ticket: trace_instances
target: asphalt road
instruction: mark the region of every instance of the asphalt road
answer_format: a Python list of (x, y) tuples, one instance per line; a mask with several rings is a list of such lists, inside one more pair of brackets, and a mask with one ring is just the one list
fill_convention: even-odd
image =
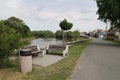
[(92, 43), (86, 48), (84, 52), (81, 56), (78, 62), (71, 78), (71, 80), (120, 80), (120, 46), (117, 46), (110, 43), (106, 41), (99, 39), (93, 39)]

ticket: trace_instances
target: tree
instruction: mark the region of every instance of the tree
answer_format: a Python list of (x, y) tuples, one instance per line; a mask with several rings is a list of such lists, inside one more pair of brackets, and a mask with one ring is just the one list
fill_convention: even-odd
[(48, 30), (45, 30), (41, 31), (33, 31), (34, 36), (38, 38), (53, 38), (55, 36), (53, 32)]
[(20, 41), (21, 35), (22, 34), (16, 33), (16, 30), (12, 28), (8, 27), (10, 26), (5, 25), (3, 21), (0, 21), (0, 67), (4, 66), (5, 63), (6, 65), (7, 61), (8, 63), (9, 57), (12, 53), (14, 49), (16, 49), (21, 46), (22, 46)]
[(119, 16), (120, 12), (120, 0), (95, 0), (97, 4), (98, 8), (97, 13), (99, 16), (99, 18), (98, 19), (104, 22), (110, 21), (111, 25), (111, 26), (115, 27), (119, 27), (120, 29), (120, 14)]
[(76, 31), (73, 31), (73, 36), (74, 34), (73, 38), (76, 39), (80, 37), (80, 32), (78, 30), (74, 30)]
[(23, 38), (33, 35), (32, 34), (29, 28), (23, 21), (23, 20), (20, 19), (15, 17), (11, 17), (6, 20), (4, 20), (0, 21), (0, 67), (4, 66), (9, 60), (9, 57), (15, 49), (19, 49), (18, 48), (23, 46), (24, 45), (24, 41), (20, 39)]
[(57, 30), (55, 33), (55, 37), (59, 39), (63, 39), (62, 38), (63, 31), (61, 30)]
[(16, 33), (20, 33), (24, 39), (24, 37), (27, 37), (32, 35), (32, 34), (29, 27), (23, 22), (24, 21), (20, 19), (15, 17), (11, 17), (6, 20), (4, 20), (4, 24), (11, 28), (12, 28), (16, 30)]
[(66, 31), (67, 38), (68, 40), (72, 40), (74, 36), (73, 32), (72, 31), (68, 31), (67, 33)]
[(69, 22), (65, 19), (62, 21), (61, 21), (59, 25), (60, 27), (63, 31), (63, 44), (65, 42), (64, 37), (64, 31), (70, 30), (72, 28), (73, 24)]

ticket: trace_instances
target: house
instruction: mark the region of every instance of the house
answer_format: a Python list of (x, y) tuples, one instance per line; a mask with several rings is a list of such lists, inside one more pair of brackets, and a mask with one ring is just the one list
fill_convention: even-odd
[(106, 36), (107, 30), (101, 29), (96, 29), (98, 30), (94, 30), (89, 34), (93, 37), (100, 38), (104, 38), (105, 34)]
[(84, 38), (89, 38), (88, 33), (86, 32), (82, 32), (81, 31), (80, 36)]
[(90, 36), (94, 37), (98, 37), (97, 34), (97, 30), (92, 30), (94, 31), (90, 32)]
[(115, 41), (116, 41), (120, 42), (120, 30), (119, 28), (115, 34), (116, 38)]
[(105, 39), (114, 40), (115, 41), (119, 41), (120, 43), (120, 29), (115, 27), (114, 27), (110, 28), (110, 29), (105, 36)]

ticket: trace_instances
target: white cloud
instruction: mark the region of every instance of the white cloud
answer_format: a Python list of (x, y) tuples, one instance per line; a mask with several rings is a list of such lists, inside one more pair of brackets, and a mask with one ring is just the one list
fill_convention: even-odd
[(19, 1), (20, 0), (11, 0), (11, 1), (6, 3), (6, 7), (7, 6), (10, 8), (17, 8)]
[(103, 26), (105, 25), (100, 22), (101, 21), (97, 21), (97, 19), (96, 12), (97, 8), (94, 1), (88, 0), (69, 0), (35, 0), (37, 1), (31, 0), (1, 0), (0, 3), (0, 11), (1, 9), (0, 15), (3, 17), (0, 17), (0, 19), (5, 19), (11, 16), (15, 16), (20, 18), (24, 20), (27, 25), (33, 30), (37, 30), (46, 29), (50, 30), (55, 31), (59, 29), (59, 22), (65, 18), (67, 19), (74, 24), (74, 27), (71, 29), (74, 30), (78, 29), (82, 31), (87, 31), (92, 30), (99, 27)]

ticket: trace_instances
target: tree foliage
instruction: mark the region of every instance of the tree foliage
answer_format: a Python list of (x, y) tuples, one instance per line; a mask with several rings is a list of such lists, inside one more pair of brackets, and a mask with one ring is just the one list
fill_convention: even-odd
[(5, 64), (9, 61), (9, 57), (13, 52), (14, 50), (19, 48), (20, 47), (24, 45), (23, 41), (21, 39), (26, 37), (31, 36), (31, 32), (29, 28), (21, 19), (15, 17), (11, 17), (6, 20), (1, 20), (0, 23), (0, 67), (4, 66), (4, 64)]
[(10, 27), (10, 28), (14, 28), (16, 31), (16, 32), (21, 34), (23, 38), (26, 37), (33, 35), (32, 34), (29, 27), (23, 22), (24, 21), (20, 19), (15, 17), (11, 17), (6, 20), (4, 20), (4, 24)]
[(120, 0), (95, 0), (97, 4), (98, 8), (97, 13), (99, 16), (98, 20), (99, 18), (100, 20), (105, 22), (110, 21), (114, 28), (115, 27), (119, 27), (120, 29)]
[(69, 22), (65, 19), (62, 21), (61, 21), (59, 25), (62, 30), (70, 30), (72, 28), (73, 24)]
[(17, 48), (21, 45), (20, 38), (21, 38), (21, 34), (17, 33), (16, 34), (16, 30), (12, 28), (9, 27), (2, 22), (4, 21), (0, 21), (0, 67), (1, 67), (7, 62), (9, 57), (12, 53), (13, 50)]
[[(73, 31), (69, 31), (64, 33), (66, 34), (65, 37), (66, 35), (65, 39), (67, 36), (67, 40), (75, 40), (80, 37), (80, 32), (77, 30)], [(63, 31), (61, 30), (57, 30), (55, 33), (56, 38), (61, 39), (62, 39), (62, 37)]]
[(68, 40), (72, 40), (74, 36), (73, 32), (71, 31), (70, 31), (66, 32), (67, 41)]
[(33, 31), (33, 35), (37, 37), (38, 38), (53, 38), (55, 36), (53, 32), (48, 30), (44, 30), (42, 31)]
[(57, 30), (55, 33), (55, 37), (59, 39), (63, 39), (62, 38), (63, 31), (61, 30)]
[(74, 34), (73, 38), (76, 39), (80, 37), (80, 31), (76, 30), (74, 31), (73, 32), (73, 36)]
[[(69, 22), (65, 19), (62, 21), (61, 21), (59, 25), (60, 27), (63, 31), (62, 37), (63, 39), (63, 45), (65, 42), (65, 38), (64, 31), (70, 30), (72, 28), (73, 24)], [(66, 38), (67, 40), (67, 35)]]

